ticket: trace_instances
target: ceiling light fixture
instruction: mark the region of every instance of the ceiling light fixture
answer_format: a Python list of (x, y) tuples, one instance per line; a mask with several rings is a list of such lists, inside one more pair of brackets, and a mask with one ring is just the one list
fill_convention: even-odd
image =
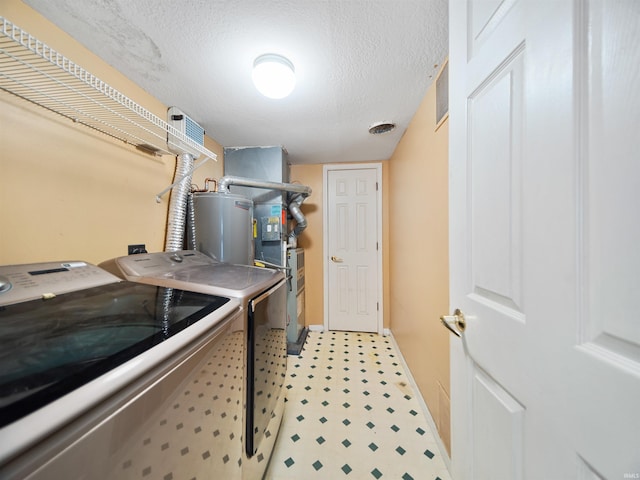
[(274, 54), (264, 54), (255, 59), (253, 68), (252, 77), (254, 84), (260, 93), (267, 97), (274, 99), (280, 99), (289, 95), (294, 89), (296, 82), (294, 66), (288, 59), (280, 55)]

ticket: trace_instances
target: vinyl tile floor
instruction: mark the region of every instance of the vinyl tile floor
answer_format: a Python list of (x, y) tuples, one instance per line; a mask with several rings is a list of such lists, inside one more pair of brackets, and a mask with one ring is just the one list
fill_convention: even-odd
[(450, 476), (438, 447), (433, 433), (424, 415), (396, 350), (390, 338), (375, 334), (346, 332), (309, 332), (306, 343), (299, 356), (288, 356), (285, 412), (280, 432), (265, 478), (271, 480), (306, 479), (355, 479), (450, 480)]

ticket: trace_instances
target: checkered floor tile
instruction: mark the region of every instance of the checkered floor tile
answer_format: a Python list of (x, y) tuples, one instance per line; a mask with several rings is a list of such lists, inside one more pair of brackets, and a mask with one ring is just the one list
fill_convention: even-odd
[(424, 416), (391, 340), (376, 334), (345, 332), (310, 332), (304, 348), (299, 356), (289, 356), (286, 386), (287, 403), (279, 437), (266, 475), (266, 479), (277, 480), (318, 478), (430, 480), (451, 480), (433, 435)]

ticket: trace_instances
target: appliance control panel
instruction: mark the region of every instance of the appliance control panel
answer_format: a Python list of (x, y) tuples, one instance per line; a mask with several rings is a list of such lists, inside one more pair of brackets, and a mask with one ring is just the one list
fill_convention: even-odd
[(59, 294), (70, 292), (103, 285), (120, 281), (120, 279), (96, 266), (82, 261), (64, 261), (60, 262), (51, 262), (0, 266), (0, 305), (5, 305), (23, 302), (40, 298), (46, 300), (54, 297)]

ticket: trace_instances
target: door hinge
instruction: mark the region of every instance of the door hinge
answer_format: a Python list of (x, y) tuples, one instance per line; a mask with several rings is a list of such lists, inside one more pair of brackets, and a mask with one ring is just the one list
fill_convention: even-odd
[(377, 307), (377, 311), (379, 311), (379, 302), (376, 303)]
[(378, 182), (375, 183), (376, 189), (377, 192), (379, 187), (378, 186)]

